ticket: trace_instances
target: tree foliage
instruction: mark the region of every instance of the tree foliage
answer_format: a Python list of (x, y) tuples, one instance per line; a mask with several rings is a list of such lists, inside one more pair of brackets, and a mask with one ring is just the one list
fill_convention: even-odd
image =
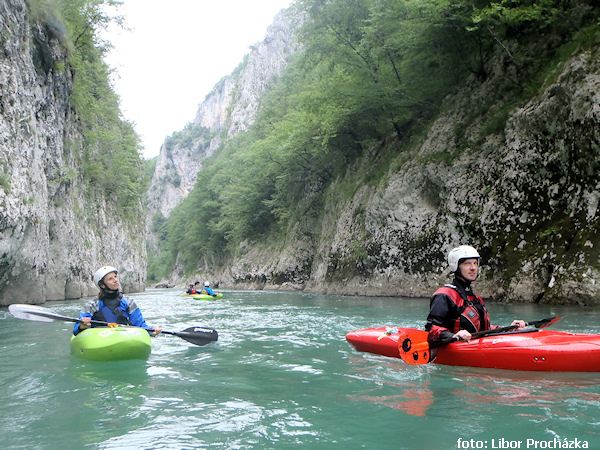
[(110, 69), (102, 58), (111, 45), (99, 39), (99, 32), (112, 22), (121, 22), (122, 18), (109, 16), (106, 12), (108, 6), (116, 6), (122, 3), (112, 0), (30, 0), (30, 7), (33, 17), (46, 22), (47, 26), (64, 31), (61, 41), (68, 50), (68, 67), (73, 77), (73, 91), (70, 98), (70, 102), (76, 113), (83, 134), (82, 175), (92, 198), (95, 192), (101, 192), (103, 198), (114, 204), (117, 211), (132, 218), (140, 213), (141, 199), (145, 191), (142, 160), (140, 156), (140, 141), (131, 124), (122, 118), (119, 106), (119, 98), (110, 84)]
[[(274, 87), (263, 99), (255, 124), (246, 132), (228, 140), (215, 156), (205, 162), (194, 191), (173, 211), (165, 226), (166, 232), (160, 259), (168, 275), (176, 260), (184, 262), (187, 272), (194, 272), (203, 258), (234, 254), (244, 240), (258, 242), (285, 232), (286, 227), (304, 217), (317, 217), (321, 212), (324, 194), (330, 183), (360, 157), (394, 134), (402, 137), (416, 125), (434, 117), (443, 98), (461, 87), (466, 79), (474, 74), (482, 81), (491, 75), (494, 55), (500, 52), (526, 77), (548, 61), (556, 47), (567, 40), (582, 22), (566, 26), (563, 22), (575, 8), (588, 9), (587, 20), (593, 20), (591, 2), (571, 2), (559, 0), (526, 1), (438, 0), (297, 0), (296, 4), (307, 18), (298, 36), (303, 48)], [(512, 43), (551, 30), (556, 33), (543, 58), (529, 53), (526, 44), (513, 50)]]

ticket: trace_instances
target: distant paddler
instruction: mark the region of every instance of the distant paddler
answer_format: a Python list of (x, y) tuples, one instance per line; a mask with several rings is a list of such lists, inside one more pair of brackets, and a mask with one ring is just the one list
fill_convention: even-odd
[(190, 295), (196, 295), (197, 293), (196, 289), (194, 285), (195, 284), (189, 284), (189, 286), (185, 294)]
[(199, 291), (198, 290), (197, 294), (202, 295), (209, 295), (213, 297), (217, 297), (217, 295), (210, 287), (210, 282), (205, 280), (203, 289)]

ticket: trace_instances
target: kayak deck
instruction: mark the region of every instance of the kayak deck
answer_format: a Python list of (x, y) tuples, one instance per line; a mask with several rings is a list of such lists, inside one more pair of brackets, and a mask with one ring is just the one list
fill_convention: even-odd
[(71, 353), (84, 359), (96, 361), (112, 361), (138, 359), (144, 360), (148, 358), (152, 349), (151, 339), (147, 331), (142, 328), (134, 327), (95, 327), (86, 329), (75, 336), (71, 336)]
[(193, 298), (196, 300), (215, 300), (220, 299), (223, 297), (223, 293), (218, 293), (214, 296), (213, 296), (206, 294), (199, 294), (193, 295)]
[[(486, 336), (466, 342), (456, 342), (432, 350), (433, 363), (448, 365), (514, 370), (576, 372), (600, 372), (600, 335), (576, 334), (547, 330), (535, 330), (531, 332), (517, 332)], [(379, 339), (390, 327), (378, 327), (348, 332), (346, 340), (358, 351), (399, 358), (398, 341), (400, 334), (404, 331), (419, 331), (411, 328), (398, 328), (398, 333), (387, 335)]]

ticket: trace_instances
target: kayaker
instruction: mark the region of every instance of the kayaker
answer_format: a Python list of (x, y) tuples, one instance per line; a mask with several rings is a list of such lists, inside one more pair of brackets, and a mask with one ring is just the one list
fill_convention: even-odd
[(115, 267), (109, 266), (103, 266), (95, 272), (93, 279), (95, 284), (100, 290), (98, 296), (85, 304), (83, 311), (80, 312), (79, 318), (82, 322), (75, 324), (73, 334), (76, 335), (81, 331), (91, 326), (91, 319), (104, 322), (135, 326), (147, 329), (152, 336), (156, 336), (162, 332), (161, 328), (157, 326), (151, 327), (147, 325), (140, 310), (135, 301), (128, 297), (123, 296), (121, 292), (118, 277), (118, 271)]
[(212, 289), (210, 287), (210, 283), (207, 281), (206, 281), (203, 288), (200, 292), (200, 294), (210, 295), (211, 296), (215, 297), (216, 295)]
[[(480, 255), (474, 247), (466, 245), (462, 245), (450, 251), (448, 255), (448, 263), (454, 277), (453, 282), (437, 290), (430, 299), (430, 309), (425, 329), (438, 338), (448, 338), (452, 337), (467, 341), (471, 340), (471, 333), (496, 328), (490, 324), (490, 317), (482, 299), (472, 291), (471, 283), (476, 280), (479, 274), (479, 267)], [(524, 328), (527, 324), (522, 320), (515, 320), (511, 323), (518, 326), (517, 330)]]
[(188, 290), (185, 292), (190, 295), (195, 295), (197, 292), (193, 284), (190, 284)]

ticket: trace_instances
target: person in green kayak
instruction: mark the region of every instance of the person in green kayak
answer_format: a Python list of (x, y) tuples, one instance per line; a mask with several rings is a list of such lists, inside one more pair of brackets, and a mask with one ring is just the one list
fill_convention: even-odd
[(118, 271), (115, 267), (109, 266), (103, 266), (95, 272), (93, 279), (95, 284), (100, 290), (98, 296), (86, 303), (83, 310), (79, 315), (80, 322), (75, 324), (72, 334), (76, 335), (81, 331), (92, 326), (91, 320), (95, 320), (110, 323), (114, 323), (139, 327), (147, 329), (152, 336), (156, 336), (163, 331), (159, 326), (149, 327), (146, 323), (140, 310), (134, 300), (124, 296), (120, 291), (120, 286), (118, 278)]
[(202, 294), (209, 295), (215, 297), (216, 295), (212, 289), (210, 288), (210, 284), (207, 280), (204, 284), (204, 287), (197, 293)]
[[(454, 277), (452, 284), (447, 284), (436, 291), (430, 299), (430, 310), (425, 328), (438, 339), (452, 338), (469, 341), (472, 333), (497, 328), (490, 323), (490, 317), (482, 299), (473, 292), (471, 284), (476, 280), (479, 274), (479, 267), (480, 255), (473, 246), (463, 245), (449, 251), (448, 263)], [(514, 320), (511, 325), (516, 325), (519, 331), (527, 324), (522, 320)]]

